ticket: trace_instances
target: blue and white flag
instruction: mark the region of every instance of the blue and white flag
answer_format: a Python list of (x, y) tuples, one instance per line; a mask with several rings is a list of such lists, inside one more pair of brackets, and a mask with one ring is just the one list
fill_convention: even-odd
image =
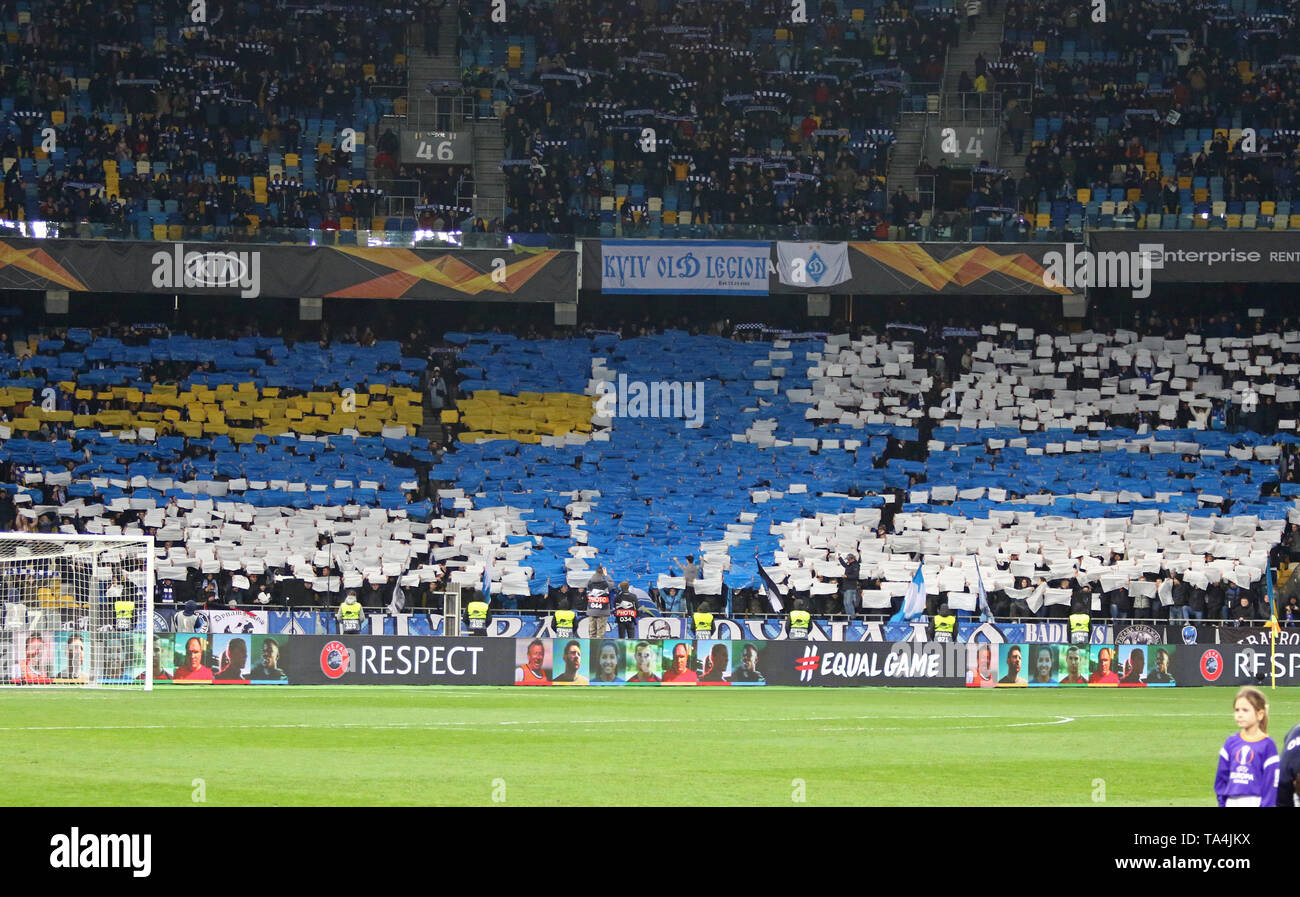
[(976, 563), (977, 583), (978, 609), (982, 616), (989, 622), (995, 622), (994, 617), (989, 606), (986, 589), (982, 581), (982, 576)]
[(923, 575), (923, 566), (920, 563), (905, 593), (903, 604), (899, 611), (891, 618), (890, 622), (906, 622), (924, 614), (926, 603), (926, 590)]
[(828, 288), (850, 280), (851, 275), (847, 243), (808, 243), (778, 242), (778, 270), (780, 281), (783, 285), (800, 287), (811, 291)]

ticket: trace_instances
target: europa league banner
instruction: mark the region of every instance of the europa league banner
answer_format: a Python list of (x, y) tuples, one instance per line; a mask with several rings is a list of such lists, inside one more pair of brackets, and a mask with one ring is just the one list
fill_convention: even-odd
[[(1059, 295), (1074, 292), (1063, 287), (1048, 287), (1045, 275), (1045, 256), (1050, 252), (1062, 252), (1064, 243), (985, 244), (879, 242), (854, 242), (849, 244), (852, 279), (835, 290), (847, 294), (872, 293), (922, 295)], [(799, 290), (787, 286), (782, 292)]]
[(325, 247), (297, 245), (0, 239), (0, 289), (150, 293), (279, 298), (456, 300), (550, 302), (575, 300), (577, 293), (577, 253), (569, 250), (449, 250), (354, 246)]

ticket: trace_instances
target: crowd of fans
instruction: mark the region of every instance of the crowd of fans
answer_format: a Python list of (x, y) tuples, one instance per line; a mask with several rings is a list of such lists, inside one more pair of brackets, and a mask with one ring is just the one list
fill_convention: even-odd
[[(1027, 131), (1033, 143), (1018, 192), (1024, 212), (1035, 213), (1043, 201), (1086, 204), (1118, 196), (1119, 224), (1135, 226), (1144, 214), (1210, 214), (1214, 203), (1240, 204), (1290, 201), (1296, 180), (1297, 108), (1291, 96), (1300, 71), (1287, 52), (1287, 36), (1295, 27), (1293, 3), (1263, 4), (1249, 14), (1210, 4), (1143, 3), (1112, 5), (1104, 22), (1094, 22), (1087, 9), (1067, 2), (1030, 3), (1013, 1), (1008, 6), (1002, 62), (1023, 71), (1030, 67), (1036, 50), (1042, 50), (1041, 85), (1031, 101), (1008, 108), (1007, 123), (1012, 139), (1022, 145)], [(1242, 129), (1253, 129), (1254, 135), (1243, 145)], [(1053, 210), (1053, 227), (1060, 223), (1060, 208)]]
[[(161, 584), (160, 600), (224, 605), (232, 600), (245, 607), (334, 604), (340, 593), (313, 589), (309, 577), (287, 575), (290, 571), (196, 571)], [(940, 399), (945, 389), (979, 364), (971, 331), (958, 319), (933, 324), (878, 329), (877, 337), (915, 352), (916, 362), (934, 377), (933, 389), (920, 397), (922, 407)], [(8, 484), (0, 498), (0, 525), (21, 531), (56, 532), (61, 527), (83, 528), (91, 519), (68, 507), (68, 486), (47, 484), (28, 487), (37, 497), (17, 495), (28, 468), (14, 462), (12, 448), (0, 468), (0, 482)], [(1145, 579), (1173, 590), (1175, 612), (1186, 606), (1208, 618), (1257, 622), (1267, 610), (1261, 584), (1217, 583), (1195, 584), (1169, 571), (1158, 571)], [(394, 320), (376, 323), (381, 335), (401, 335), (402, 354), (435, 359), (419, 382), (430, 408), (453, 407), (459, 391), (449, 344)], [(693, 589), (669, 588), (651, 590), (652, 600), (668, 612), (685, 611), (705, 603), (706, 610), (769, 614), (771, 604), (753, 588), (724, 589), (719, 596), (697, 596)], [(1220, 313), (1201, 320), (1153, 315), (1133, 325), (1141, 339), (1197, 333), (1208, 339), (1249, 338), (1256, 326)], [(856, 558), (844, 557), (844, 574), (832, 580), (836, 588), (828, 594), (808, 587), (795, 589), (786, 597), (819, 614), (840, 614), (846, 598), (882, 585), (873, 575), (856, 573)], [(437, 492), (455, 485), (429, 478), (429, 466), (396, 454), (391, 460), (412, 470), (413, 484), (405, 499), (412, 506), (427, 501), (430, 526), (440, 514), (446, 527), (473, 510), (453, 509)], [(182, 480), (219, 456), (228, 463), (243, 463), (209, 440), (189, 440), (173, 455), (155, 455), (161, 471)], [(1014, 586), (990, 589), (990, 599), (996, 616), (1047, 616), (1062, 613), (1064, 607), (1031, 608), (1035, 578), (1018, 576)], [(910, 490), (928, 489), (924, 466), (908, 479), (907, 488), (889, 489), (899, 502), (885, 505), (876, 527), (876, 536), (906, 553), (902, 517)], [(557, 585), (534, 596), (497, 596), (492, 600), (510, 609), (540, 611), (582, 607), (583, 589)], [(29, 441), (62, 444), (70, 449), (66, 466), (70, 472), (89, 458), (85, 434), (54, 426), (12, 434), (7, 441), (19, 446)], [(130, 378), (137, 383), (179, 382), (202, 377), (202, 365), (165, 361), (144, 365)], [(406, 609), (438, 608), (438, 594), (448, 586), (447, 571), (405, 589)], [(925, 460), (932, 428), (923, 423), (917, 439), (906, 444), (893, 440), (878, 462), (888, 466), (892, 457)], [(318, 334), (320, 347), (375, 344), (377, 332), (362, 325), (331, 334), (327, 329)], [(1173, 615), (1158, 602), (1131, 604), (1124, 597), (1106, 596), (1102, 616), (1108, 615), (1114, 602), (1117, 617)], [(143, 526), (147, 512), (123, 508), (106, 512), (98, 519), (118, 527), (142, 526), (144, 532), (157, 533), (159, 526)], [(1221, 423), (1230, 433), (1270, 432), (1276, 418), (1228, 416)], [(1287, 445), (1276, 463), (1275, 483), (1300, 483), (1300, 457)], [(378, 611), (391, 604), (391, 588), (368, 583), (355, 589), (364, 607)], [(93, 335), (146, 346), (156, 332), (118, 326), (99, 329)], [(1272, 552), (1274, 562), (1300, 560), (1300, 535), (1292, 523)], [(620, 332), (626, 338), (663, 329), (664, 321), (611, 321), (600, 333)], [(739, 340), (751, 341), (764, 331), (720, 321), (698, 327)], [(47, 352), (44, 365), (39, 355), (8, 367), (11, 376), (37, 376), (55, 362)], [(991, 340), (1007, 352), (1036, 344), (1018, 330), (1002, 330)], [(1098, 583), (1052, 581), (1044, 587), (1078, 589), (1078, 600), (1089, 600)], [(436, 458), (458, 449), (456, 427), (451, 426), (444, 441), (431, 442)], [(92, 399), (75, 409), (83, 413), (117, 409), (122, 399)], [(1283, 619), (1296, 591), (1290, 582), (1278, 597)], [(856, 340), (872, 334), (877, 328), (861, 325), (845, 329)], [(8, 320), (3, 349), (12, 353), (15, 322)], [(194, 324), (195, 336), (219, 327), (211, 320)], [(1280, 371), (1267, 375), (1275, 385), (1294, 382)], [(215, 475), (219, 481), (237, 478), (242, 470), (228, 469)], [(339, 574), (327, 564), (313, 571), (318, 578)], [(259, 338), (260, 332), (255, 326), (235, 335), (240, 338)], [(261, 456), (274, 448), (269, 439), (252, 449)], [(1293, 320), (1273, 322), (1281, 331), (1296, 325)], [(50, 332), (44, 337), (67, 339), (70, 332)], [(431, 556), (419, 555), (411, 564), (429, 564)], [(1258, 474), (1257, 465), (1245, 464), (1241, 470)], [(1134, 422), (1116, 418), (1108, 428)], [(530, 328), (520, 336), (546, 336)], [(16, 407), (6, 411), (6, 420), (22, 411)], [(1093, 324), (1103, 329), (1110, 323), (1100, 319)], [(284, 329), (280, 335), (307, 337)], [(247, 574), (248, 586), (234, 579)], [(1151, 420), (1153, 427), (1168, 424)]]
[[(0, 44), (0, 90), (7, 99), (3, 157), (17, 160), (6, 172), (3, 209), (10, 220), (84, 221), (113, 225), (134, 235), (139, 215), (153, 213), (148, 224), (230, 227), (251, 225), (318, 226), (349, 216), (367, 217), (366, 193), (351, 190), (365, 183), (364, 142), (397, 88), (405, 85), (405, 31), (413, 14), (384, 4), (360, 2), (341, 7), (278, 9), (257, 3), (207, 3), (207, 21), (194, 23), (187, 6), (121, 9), (99, 2), (41, 0), (28, 4), (6, 3), (0, 14), (18, 40)], [(362, 136), (355, 153), (343, 151), (341, 131), (350, 126)], [(268, 194), (258, 195), (251, 178), (269, 177)], [(47, 126), (55, 130), (55, 148), (42, 147)]]
[(790, 23), (790, 8), (775, 2), (636, 4), (630, 6), (582, 0), (510, 7), (512, 30), (536, 42), (536, 63), (493, 71), (476, 63), (496, 38), (488, 17), (461, 12), (466, 84), (496, 88), (511, 98), (504, 117), (510, 206), (516, 210), (510, 229), (594, 228), (623, 216), (624, 232), (645, 223), (674, 225), (688, 212), (692, 223), (719, 226), (804, 224), (875, 231), (871, 217), (884, 209), (867, 197), (886, 174), (893, 132), (910, 81), (941, 79), (944, 54), (956, 31), (954, 16), (893, 2), (854, 20), (850, 4), (828, 1), (808, 11), (808, 24)]

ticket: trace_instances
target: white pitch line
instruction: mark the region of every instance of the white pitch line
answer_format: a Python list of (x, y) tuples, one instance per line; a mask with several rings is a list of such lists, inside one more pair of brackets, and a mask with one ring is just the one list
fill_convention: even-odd
[[(969, 726), (959, 726), (947, 727), (951, 729), (995, 729), (1016, 727), (1057, 725), (1074, 722), (1076, 718), (1056, 716), (1053, 720), (1028, 722)], [(895, 726), (886, 727), (866, 726), (829, 726), (820, 727), (820, 731), (870, 731), (874, 732), (891, 731), (906, 731), (909, 727)]]
[[(222, 729), (393, 729), (468, 728), (492, 728), (500, 726), (519, 726), (534, 727), (586, 725), (665, 725), (700, 721), (692, 718), (626, 719), (597, 718), (593, 719), (468, 721), (448, 721), (369, 723), (282, 723), (278, 724), (184, 725), (161, 724), (119, 725), (18, 726), (0, 727), (0, 732), (69, 731)], [(930, 720), (983, 718), (996, 720), (997, 715), (959, 716), (938, 716), (912, 717), (889, 716), (752, 717), (714, 718), (710, 722), (760, 723), (785, 722), (827, 722), (839, 720), (901, 719)], [(1075, 721), (1070, 717), (1057, 717), (1051, 722), (1004, 723), (985, 726), (963, 726), (951, 728), (997, 728), (1059, 724)], [(906, 727), (820, 727), (824, 730), (851, 728), (885, 731), (902, 729)]]

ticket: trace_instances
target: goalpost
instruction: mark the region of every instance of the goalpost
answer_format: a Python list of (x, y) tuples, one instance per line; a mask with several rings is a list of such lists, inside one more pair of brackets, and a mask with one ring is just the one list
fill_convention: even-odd
[(152, 688), (156, 661), (154, 638), (154, 537), (0, 533), (0, 686), (111, 686)]

